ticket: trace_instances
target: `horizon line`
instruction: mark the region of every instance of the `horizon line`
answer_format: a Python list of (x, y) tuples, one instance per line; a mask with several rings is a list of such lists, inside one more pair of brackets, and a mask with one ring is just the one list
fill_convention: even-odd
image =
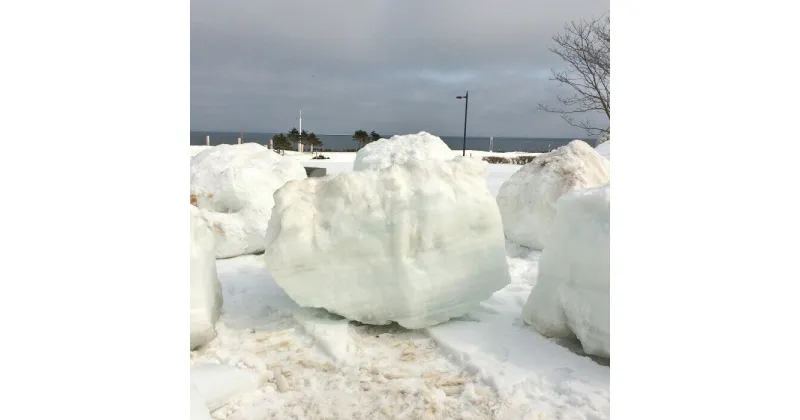
[[(539, 139), (574, 139), (593, 138), (590, 136), (552, 136), (536, 137), (513, 135), (467, 135), (467, 138), (474, 137), (484, 137), (488, 139), (489, 137), (512, 138)], [(251, 131), (229, 130), (200, 130), (190, 129), (190, 133), (194, 132), (215, 133), (229, 133), (233, 134), (237, 133), (248, 134), (280, 134), (285, 132), (273, 131)], [(314, 133), (319, 135), (338, 136), (352, 136), (354, 133)], [(463, 137), (463, 133), (459, 134), (445, 134), (441, 135), (428, 132), (439, 137)], [(405, 135), (418, 133), (406, 133), (402, 134), (396, 133), (389, 135)]]

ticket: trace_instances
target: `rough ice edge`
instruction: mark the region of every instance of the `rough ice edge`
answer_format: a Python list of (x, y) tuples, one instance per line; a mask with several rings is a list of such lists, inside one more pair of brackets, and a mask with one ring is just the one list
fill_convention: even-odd
[[(355, 172), (326, 179), (309, 179), (299, 182), (291, 182), (275, 193), (276, 205), (266, 236), (265, 261), (277, 283), (301, 306), (323, 308), (349, 319), (369, 324), (378, 325), (395, 322), (409, 329), (423, 328), (459, 316), (509, 282), (502, 228), (496, 204), (488, 190), (485, 179), (486, 162), (458, 157), (447, 162), (425, 161), (411, 161), (375, 171)], [(418, 299), (401, 311), (392, 302), (399, 298), (397, 293), (377, 293), (387, 299), (375, 305), (375, 295), (356, 298), (355, 302), (370, 301), (374, 307), (346, 307), (328, 283), (305, 289), (298, 287), (299, 282), (314, 281), (319, 276), (329, 282), (347, 254), (332, 257), (328, 255), (343, 249), (362, 257), (355, 272), (374, 278), (381, 278), (388, 273), (391, 277), (399, 271), (415, 281), (425, 278), (416, 272), (436, 266), (428, 259), (442, 256), (454, 266), (440, 269), (440, 276), (464, 275), (464, 285), (482, 286), (471, 295), (460, 295), (460, 299), (438, 296), (440, 302), (449, 305), (443, 308), (413, 307), (428, 301)], [(419, 240), (431, 242), (419, 250), (410, 248), (411, 232), (404, 233), (395, 229), (410, 229), (413, 223), (428, 222), (430, 229), (421, 229), (430, 237)], [(481, 242), (480, 249), (454, 264), (454, 252), (463, 252), (463, 239), (472, 239), (476, 232), (487, 235), (488, 243)], [(435, 213), (419, 211), (408, 221), (405, 206), (419, 204), (421, 199), (430, 199)], [(464, 238), (446, 237), (440, 245), (436, 235), (460, 227), (466, 229)], [(442, 213), (436, 206), (443, 206), (447, 209), (445, 221), (434, 223), (427, 219)], [(342, 242), (353, 239), (353, 244), (367, 243), (363, 248), (364, 254), (352, 250), (351, 246)], [(352, 237), (353, 232), (370, 232), (370, 223), (376, 228), (375, 235)], [(396, 206), (401, 212), (393, 217), (386, 215), (386, 207)], [(416, 296), (416, 290), (407, 290), (401, 296), (408, 298)], [(382, 239), (380, 234), (387, 226), (394, 229)], [(481, 258), (490, 265), (475, 265), (475, 258)], [(327, 247), (324, 251), (308, 245), (321, 243)], [(345, 239), (332, 239), (331, 234), (341, 234)], [(387, 186), (391, 189), (375, 188), (374, 184)], [(390, 217), (393, 222), (388, 225), (383, 217)], [(352, 281), (353, 273), (347, 272), (348, 282)], [(348, 191), (343, 202), (340, 196), (343, 191)], [(416, 181), (404, 185), (407, 177)], [(397, 280), (400, 290), (405, 285)], [(469, 268), (481, 267), (479, 272)], [(325, 201), (329, 194), (333, 199)], [(341, 223), (349, 223), (343, 229)]]
[(305, 170), (301, 163), (292, 159), (285, 159), (270, 149), (255, 143), (246, 143), (239, 145), (221, 145), (209, 147), (196, 154), (190, 161), (192, 203), (200, 209), (203, 217), (212, 229), (216, 239), (216, 258), (225, 258), (262, 252), (264, 248), (263, 237), (274, 204), (273, 192), (289, 181), (306, 178)]
[(609, 182), (610, 170), (609, 161), (603, 158), (590, 146), (582, 140), (575, 140), (548, 153), (540, 155), (510, 176), (499, 188), (496, 199), (502, 217), (505, 236), (511, 241), (529, 248), (541, 250), (546, 247), (556, 213), (556, 204), (559, 198), (573, 190), (598, 186)]
[(610, 184), (598, 187), (574, 191), (558, 201), (558, 213), (555, 220), (552, 240), (542, 253), (537, 282), (523, 308), (522, 314), (525, 321), (547, 337), (570, 339), (575, 337), (580, 341), (585, 353), (606, 358), (610, 358), (610, 314), (609, 310), (610, 294)]
[(216, 336), (215, 325), (220, 316), (222, 301), (221, 285), (218, 279), (215, 258), (215, 243), (214, 236), (197, 208), (190, 205), (190, 350), (206, 344)]

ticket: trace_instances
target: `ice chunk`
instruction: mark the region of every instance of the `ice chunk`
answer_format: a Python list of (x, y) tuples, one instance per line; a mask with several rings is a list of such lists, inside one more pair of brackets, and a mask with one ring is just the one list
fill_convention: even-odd
[(599, 154), (609, 160), (610, 160), (610, 141), (606, 141), (602, 143), (595, 147), (595, 149), (598, 153)]
[(585, 353), (603, 357), (610, 357), (609, 343), (610, 315), (609, 309), (610, 247), (609, 231), (610, 217), (610, 185), (574, 191), (559, 200), (551, 238), (540, 259), (538, 280), (523, 308), (523, 319), (545, 336), (561, 338), (577, 338), (581, 343)]
[(563, 195), (573, 190), (598, 186), (609, 182), (610, 170), (609, 161), (601, 157), (591, 146), (580, 140), (575, 140), (549, 153), (540, 155), (517, 171), (501, 186), (497, 196), (497, 201), (502, 217), (505, 235), (511, 241), (527, 247), (540, 250), (546, 247), (555, 214), (555, 203)]
[(271, 275), (290, 297), (303, 306), (324, 308), (347, 318), (370, 324), (385, 324), (395, 321), (407, 328), (420, 328), (436, 324), (464, 314), (472, 307), (509, 283), (500, 213), (485, 183), (486, 162), (458, 157), (452, 161), (414, 160), (381, 170), (345, 173), (332, 178), (310, 179), (288, 183), (274, 194), (276, 203), (266, 236), (265, 262)]
[(455, 156), (450, 148), (438, 137), (425, 132), (421, 132), (417, 134), (396, 135), (388, 139), (382, 139), (368, 144), (357, 152), (353, 166), (354, 171), (382, 169), (394, 164), (401, 164), (410, 160), (436, 160), (443, 161), (450, 160)]
[(194, 384), (190, 384), (190, 420), (210, 420), (212, 419), (210, 415), (208, 407), (206, 407), (204, 399), (200, 392)]
[(261, 379), (257, 373), (232, 367), (227, 365), (205, 363), (192, 366), (190, 375), (192, 384), (197, 388), (207, 408), (211, 411), (218, 409), (233, 399), (246, 393), (256, 390), (261, 385)]
[(217, 276), (215, 254), (214, 237), (210, 229), (196, 207), (190, 205), (190, 330), (190, 349), (194, 349), (212, 340), (216, 336), (215, 325), (219, 318), (222, 301), (221, 286)]
[(210, 147), (197, 154), (191, 161), (191, 200), (201, 211), (202, 215), (209, 223), (216, 238), (216, 258), (224, 258), (254, 253), (263, 251), (263, 238), (273, 205), (273, 193), (288, 181), (306, 178), (305, 170), (299, 162), (284, 158), (266, 147), (253, 143), (247, 143), (239, 145), (222, 145)]

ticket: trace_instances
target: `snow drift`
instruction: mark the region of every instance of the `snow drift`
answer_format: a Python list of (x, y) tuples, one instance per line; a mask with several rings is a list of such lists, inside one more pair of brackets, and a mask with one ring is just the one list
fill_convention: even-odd
[(331, 178), (309, 179), (288, 183), (274, 194), (276, 202), (266, 235), (265, 261), (271, 275), (293, 300), (302, 306), (324, 308), (350, 319), (369, 324), (385, 324), (395, 321), (407, 328), (420, 328), (436, 324), (466, 313), (471, 306), (485, 299), (509, 283), (509, 277), (500, 215), (496, 204), (487, 188), (484, 176), (487, 163), (472, 159), (458, 157), (452, 161), (413, 160), (380, 170), (348, 173)]
[(395, 164), (401, 164), (411, 160), (432, 160), (445, 161), (453, 159), (453, 154), (450, 148), (438, 137), (425, 132), (421, 132), (417, 134), (396, 135), (388, 139), (382, 139), (368, 144), (357, 152), (353, 167), (353, 171), (383, 169)]
[(191, 200), (201, 211), (203, 217), (208, 221), (216, 238), (216, 258), (224, 258), (254, 253), (263, 251), (263, 238), (273, 205), (273, 193), (288, 181), (306, 178), (305, 168), (298, 161), (284, 158), (267, 148), (253, 142), (240, 145), (222, 145), (210, 147), (194, 156), (191, 161)]
[(556, 212), (555, 204), (560, 197), (573, 190), (598, 186), (609, 182), (610, 167), (609, 161), (600, 156), (591, 146), (580, 140), (575, 140), (549, 153), (540, 155), (517, 171), (501, 186), (497, 196), (497, 201), (502, 217), (505, 235), (510, 241), (534, 249), (545, 249)]
[(610, 197), (609, 184), (599, 187), (575, 191), (558, 200), (558, 211), (555, 219), (551, 238), (539, 261), (539, 273), (537, 282), (529, 296), (522, 313), (524, 320), (545, 336), (561, 338), (577, 338), (581, 343), (585, 353), (603, 357), (610, 357), (610, 314), (609, 310), (610, 246), (609, 228), (610, 224)]
[(217, 276), (214, 237), (211, 231), (201, 216), (200, 210), (190, 205), (190, 346), (190, 350), (207, 343), (215, 337), (215, 324), (219, 318), (222, 301), (221, 286)]
[(610, 141), (606, 141), (596, 146), (595, 151), (596, 149), (597, 153), (609, 160), (610, 160)]

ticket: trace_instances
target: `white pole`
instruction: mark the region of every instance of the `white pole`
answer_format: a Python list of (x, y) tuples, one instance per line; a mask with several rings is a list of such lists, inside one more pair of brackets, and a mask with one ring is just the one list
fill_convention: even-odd
[(241, 137), (239, 137), (238, 140), (238, 144), (241, 144)]
[(269, 148), (273, 150), (274, 150), (274, 148), (273, 139), (270, 139), (269, 144)]
[[(302, 136), (302, 110), (300, 110), (299, 113), (299, 132)], [(302, 140), (299, 140), (298, 143), (298, 152), (302, 153), (303, 151), (303, 147)]]
[(206, 146), (210, 146), (210, 135), (207, 135), (206, 138)]

